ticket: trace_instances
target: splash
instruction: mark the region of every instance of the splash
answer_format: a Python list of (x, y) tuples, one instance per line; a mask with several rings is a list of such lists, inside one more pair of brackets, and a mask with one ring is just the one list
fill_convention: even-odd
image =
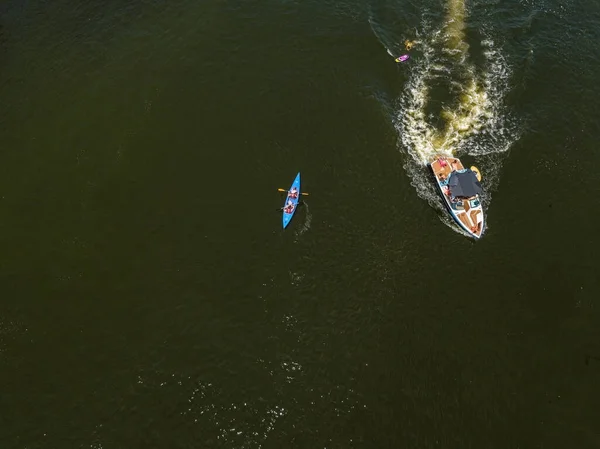
[[(520, 135), (518, 126), (505, 109), (504, 100), (509, 90), (510, 68), (492, 36), (484, 31), (479, 31), (483, 38), (480, 43), (481, 58), (477, 65), (469, 61), (469, 48), (465, 35), (465, 21), (467, 10), (464, 0), (449, 0), (443, 24), (436, 29), (424, 21), (416, 36), (417, 49), (421, 54), (413, 59), (405, 92), (398, 101), (395, 125), (400, 135), (401, 151), (407, 151), (412, 157), (406, 162), (405, 167), (419, 196), (441, 211), (444, 207), (423, 166), (441, 153), (448, 156), (466, 154), (478, 157), (477, 163), (485, 177), (486, 188), (482, 197), (484, 207), (488, 207), (491, 200), (491, 193), (499, 179), (498, 173), (501, 165), (499, 154), (505, 152)], [(447, 214), (440, 214), (440, 219), (454, 229), (458, 230)]]
[[(424, 33), (430, 38), (419, 41), (424, 57), (414, 66), (405, 96), (401, 103), (398, 125), (403, 144), (419, 163), (425, 164), (436, 154), (452, 155), (468, 146), (470, 137), (485, 130), (489, 133), (502, 128), (490, 125), (498, 125), (499, 110), (505, 91), (502, 87), (507, 86), (508, 67), (494, 47), (494, 42), (490, 39), (485, 40), (482, 44), (487, 65), (482, 72), (478, 73), (476, 67), (468, 62), (468, 53), (469, 47), (465, 39), (465, 25), (466, 9), (464, 0), (449, 0), (445, 22), (440, 30)], [(448, 84), (450, 93), (456, 97), (453, 102), (446, 102), (441, 105), (441, 126), (432, 123), (433, 115), (427, 112), (431, 102), (430, 87), (436, 84)]]
[(445, 26), (445, 36), (448, 49), (454, 49), (463, 54), (469, 49), (465, 41), (465, 36), (464, 32), (465, 24), (466, 9), (464, 0), (449, 0), (447, 9), (448, 11), (447, 20)]

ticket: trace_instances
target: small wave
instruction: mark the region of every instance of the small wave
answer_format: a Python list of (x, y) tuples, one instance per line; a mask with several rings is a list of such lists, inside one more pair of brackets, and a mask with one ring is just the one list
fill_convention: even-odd
[(305, 211), (305, 216), (304, 220), (297, 230), (295, 232), (295, 237), (294, 242), (297, 243), (299, 237), (309, 230), (311, 228), (312, 216), (308, 205), (305, 201), (303, 202)]
[(297, 286), (301, 283), (304, 278), (305, 274), (296, 272), (289, 271), (290, 281), (293, 286)]
[[(479, 68), (468, 62), (468, 46), (464, 40), (464, 20), (466, 13), (463, 0), (449, 0), (447, 21), (438, 29), (431, 29), (427, 21), (422, 23), (418, 46), (421, 56), (412, 60), (409, 77), (403, 96), (398, 100), (395, 125), (400, 137), (399, 141), (400, 149), (412, 157), (405, 163), (405, 168), (418, 195), (436, 209), (443, 210), (444, 206), (424, 166), (437, 154), (454, 155), (465, 154), (476, 157), (485, 179), (486, 187), (482, 200), (486, 208), (491, 200), (491, 192), (497, 184), (501, 165), (501, 158), (493, 156), (507, 151), (520, 135), (519, 127), (504, 106), (504, 100), (510, 88), (509, 82), (511, 73), (510, 67), (493, 38), (485, 34), (482, 41), (484, 64)], [(436, 99), (432, 96), (433, 85), (446, 83), (456, 99), (452, 104), (441, 104), (439, 118), (427, 110)], [(441, 215), (443, 222), (458, 230), (446, 213)]]
[[(440, 153), (450, 155), (463, 151), (474, 155), (497, 151), (498, 145), (489, 145), (488, 139), (479, 137), (481, 134), (495, 141), (507, 131), (505, 116), (502, 106), (503, 99), (508, 89), (509, 68), (500, 54), (493, 46), (493, 41), (489, 40), (484, 42), (487, 48), (484, 54), (488, 66), (482, 75), (478, 75), (474, 66), (470, 65), (463, 68), (462, 81), (448, 79), (453, 72), (453, 66), (446, 65), (432, 43), (424, 43), (423, 58), (414, 66), (404, 95), (400, 101), (396, 124), (404, 148), (418, 161), (423, 164), (429, 161), (433, 155)], [(457, 93), (457, 102), (453, 105), (443, 105), (441, 113), (444, 125), (441, 130), (431, 122), (435, 118), (427, 115), (427, 106), (430, 99), (430, 86), (438, 79), (444, 79)], [(514, 131), (508, 137), (510, 144), (514, 140)], [(469, 139), (473, 135), (478, 135), (477, 139)], [(499, 146), (504, 149), (509, 145)]]

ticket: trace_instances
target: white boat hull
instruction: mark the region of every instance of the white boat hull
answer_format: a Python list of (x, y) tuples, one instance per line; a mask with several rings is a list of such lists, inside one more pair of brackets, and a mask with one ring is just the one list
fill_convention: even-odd
[(479, 195), (477, 194), (468, 198), (453, 198), (447, 184), (450, 175), (455, 172), (460, 173), (467, 172), (458, 158), (439, 156), (429, 166), (433, 173), (436, 185), (445, 205), (455, 222), (470, 236), (477, 239), (482, 237), (485, 226), (485, 219), (483, 209)]

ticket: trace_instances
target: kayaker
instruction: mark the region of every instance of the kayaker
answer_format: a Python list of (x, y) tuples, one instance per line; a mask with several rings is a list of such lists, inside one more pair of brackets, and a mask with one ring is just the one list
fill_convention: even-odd
[(291, 191), (290, 191), (288, 196), (293, 199), (298, 198), (298, 191), (296, 187), (293, 187)]
[(285, 208), (284, 207), (284, 212), (288, 214), (291, 214), (294, 209), (294, 204), (291, 202), (293, 201), (288, 201), (288, 202)]

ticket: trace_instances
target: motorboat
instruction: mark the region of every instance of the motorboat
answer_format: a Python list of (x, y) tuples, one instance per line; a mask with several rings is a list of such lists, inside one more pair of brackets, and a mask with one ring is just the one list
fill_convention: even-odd
[(471, 236), (477, 239), (481, 238), (485, 226), (484, 213), (480, 196), (482, 192), (481, 175), (476, 166), (466, 169), (458, 158), (439, 155), (434, 157), (429, 166), (434, 175), (436, 184), (446, 207), (454, 220), (461, 228)]

